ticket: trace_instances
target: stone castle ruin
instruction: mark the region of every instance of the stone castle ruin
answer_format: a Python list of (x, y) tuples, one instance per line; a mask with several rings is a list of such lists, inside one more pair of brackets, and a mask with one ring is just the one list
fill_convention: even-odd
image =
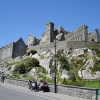
[(10, 59), (15, 58), (19, 56), (22, 56), (27, 52), (25, 51), (36, 50), (39, 52), (42, 52), (48, 50), (54, 49), (54, 40), (56, 36), (57, 40), (57, 49), (67, 49), (71, 50), (77, 48), (82, 48), (87, 46), (91, 44), (91, 42), (100, 42), (100, 34), (99, 29), (95, 29), (95, 32), (94, 33), (90, 33), (88, 29), (88, 26), (87, 25), (83, 25), (79, 28), (76, 30), (72, 32), (66, 31), (62, 26), (57, 29), (54, 28), (54, 23), (50, 22), (46, 24), (46, 32), (42, 34), (42, 38), (40, 39), (38, 39), (35, 37), (30, 33), (28, 39), (28, 40), (25, 44), (21, 37), (17, 42), (14, 42), (4, 47), (0, 48), (0, 63), (3, 62), (8, 61)]
[(1, 49), (0, 47), (0, 63), (5, 62), (11, 59), (15, 58), (19, 56), (23, 56), (26, 52), (26, 45), (21, 37), (18, 41), (11, 43), (10, 44), (5, 46), (4, 48), (4, 45)]

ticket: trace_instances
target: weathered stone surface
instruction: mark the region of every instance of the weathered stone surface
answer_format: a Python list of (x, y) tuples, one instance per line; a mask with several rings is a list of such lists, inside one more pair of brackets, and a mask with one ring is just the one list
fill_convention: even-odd
[(70, 79), (69, 78), (68, 71), (67, 70), (63, 70), (61, 77), (62, 78)]
[(29, 75), (35, 78), (36, 80), (38, 77), (37, 73), (38, 73), (36, 68), (32, 68), (30, 72), (29, 71)]
[(26, 52), (26, 46), (22, 38), (19, 39), (19, 40), (10, 44), (5, 46), (6, 47), (0, 48), (0, 63), (1, 63), (11, 60), (13, 58), (15, 58), (19, 56), (23, 56)]

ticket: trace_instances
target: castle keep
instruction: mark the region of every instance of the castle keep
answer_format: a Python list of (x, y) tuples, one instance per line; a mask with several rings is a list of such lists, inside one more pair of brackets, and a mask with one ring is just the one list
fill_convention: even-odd
[(93, 42), (100, 42), (100, 34), (99, 29), (95, 29), (95, 32), (94, 33), (90, 33), (88, 29), (88, 26), (87, 25), (83, 25), (79, 28), (76, 30), (72, 32), (66, 31), (62, 26), (57, 28), (56, 30), (54, 27), (54, 23), (50, 22), (46, 24), (46, 32), (42, 34), (42, 38), (40, 39), (38, 39), (31, 34), (29, 34), (28, 41), (27, 40), (26, 45), (24, 42), (21, 37), (17, 42), (14, 42), (8, 45), (1, 48), (0, 49), (0, 63), (7, 61), (10, 59), (15, 58), (19, 56), (23, 56), (26, 52), (26, 48), (27, 50), (28, 51), (33, 50), (37, 50), (38, 52), (42, 52), (46, 50), (54, 49), (54, 38), (56, 35), (57, 41), (57, 49), (70, 49), (81, 48), (85, 47), (89, 45)]

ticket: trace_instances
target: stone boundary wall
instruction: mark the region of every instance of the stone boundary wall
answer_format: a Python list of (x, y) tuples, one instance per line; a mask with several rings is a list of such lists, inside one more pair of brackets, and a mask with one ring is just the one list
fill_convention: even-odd
[[(78, 87), (74, 86), (76, 87), (72, 86), (58, 85), (57, 86), (57, 93), (63, 94), (76, 97), (88, 99), (93, 100), (97, 100), (96, 95), (96, 93), (97, 89), (92, 89), (88, 88)], [(9, 83), (15, 85), (24, 87), (28, 88), (28, 81), (21, 80), (17, 79), (7, 79), (9, 78), (5, 79), (5, 83)], [(54, 92), (54, 84), (48, 84), (49, 88), (50, 88), (50, 92)]]
[[(92, 44), (94, 42), (90, 41), (87, 42), (83, 41), (58, 41), (56, 47), (57, 51), (59, 49), (66, 49), (64, 50), (69, 49), (71, 48), (72, 49), (80, 48), (83, 48)], [(43, 44), (34, 46), (32, 46), (26, 51), (29, 52), (31, 50), (37, 50), (39, 54), (40, 53), (43, 52), (47, 50), (50, 50), (55, 49), (54, 45), (56, 44), (53, 43), (47, 43)]]

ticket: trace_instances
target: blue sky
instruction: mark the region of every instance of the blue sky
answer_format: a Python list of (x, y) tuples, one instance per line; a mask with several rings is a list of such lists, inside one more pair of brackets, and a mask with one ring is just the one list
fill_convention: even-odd
[(0, 0), (0, 47), (10, 44), (10, 43), (15, 42), (16, 42), (21, 36), (26, 43), (27, 40), (30, 32), (31, 33), (37, 38), (40, 39), (42, 35), (42, 33), (46, 31), (46, 23), (49, 22), (54, 22), (55, 24), (55, 28), (57, 28), (60, 26), (62, 26), (65, 30), (69, 31), (73, 31), (77, 29), (83, 24), (84, 24), (88, 25), (90, 32), (94, 32), (95, 28), (96, 28), (100, 29), (100, 0)]

